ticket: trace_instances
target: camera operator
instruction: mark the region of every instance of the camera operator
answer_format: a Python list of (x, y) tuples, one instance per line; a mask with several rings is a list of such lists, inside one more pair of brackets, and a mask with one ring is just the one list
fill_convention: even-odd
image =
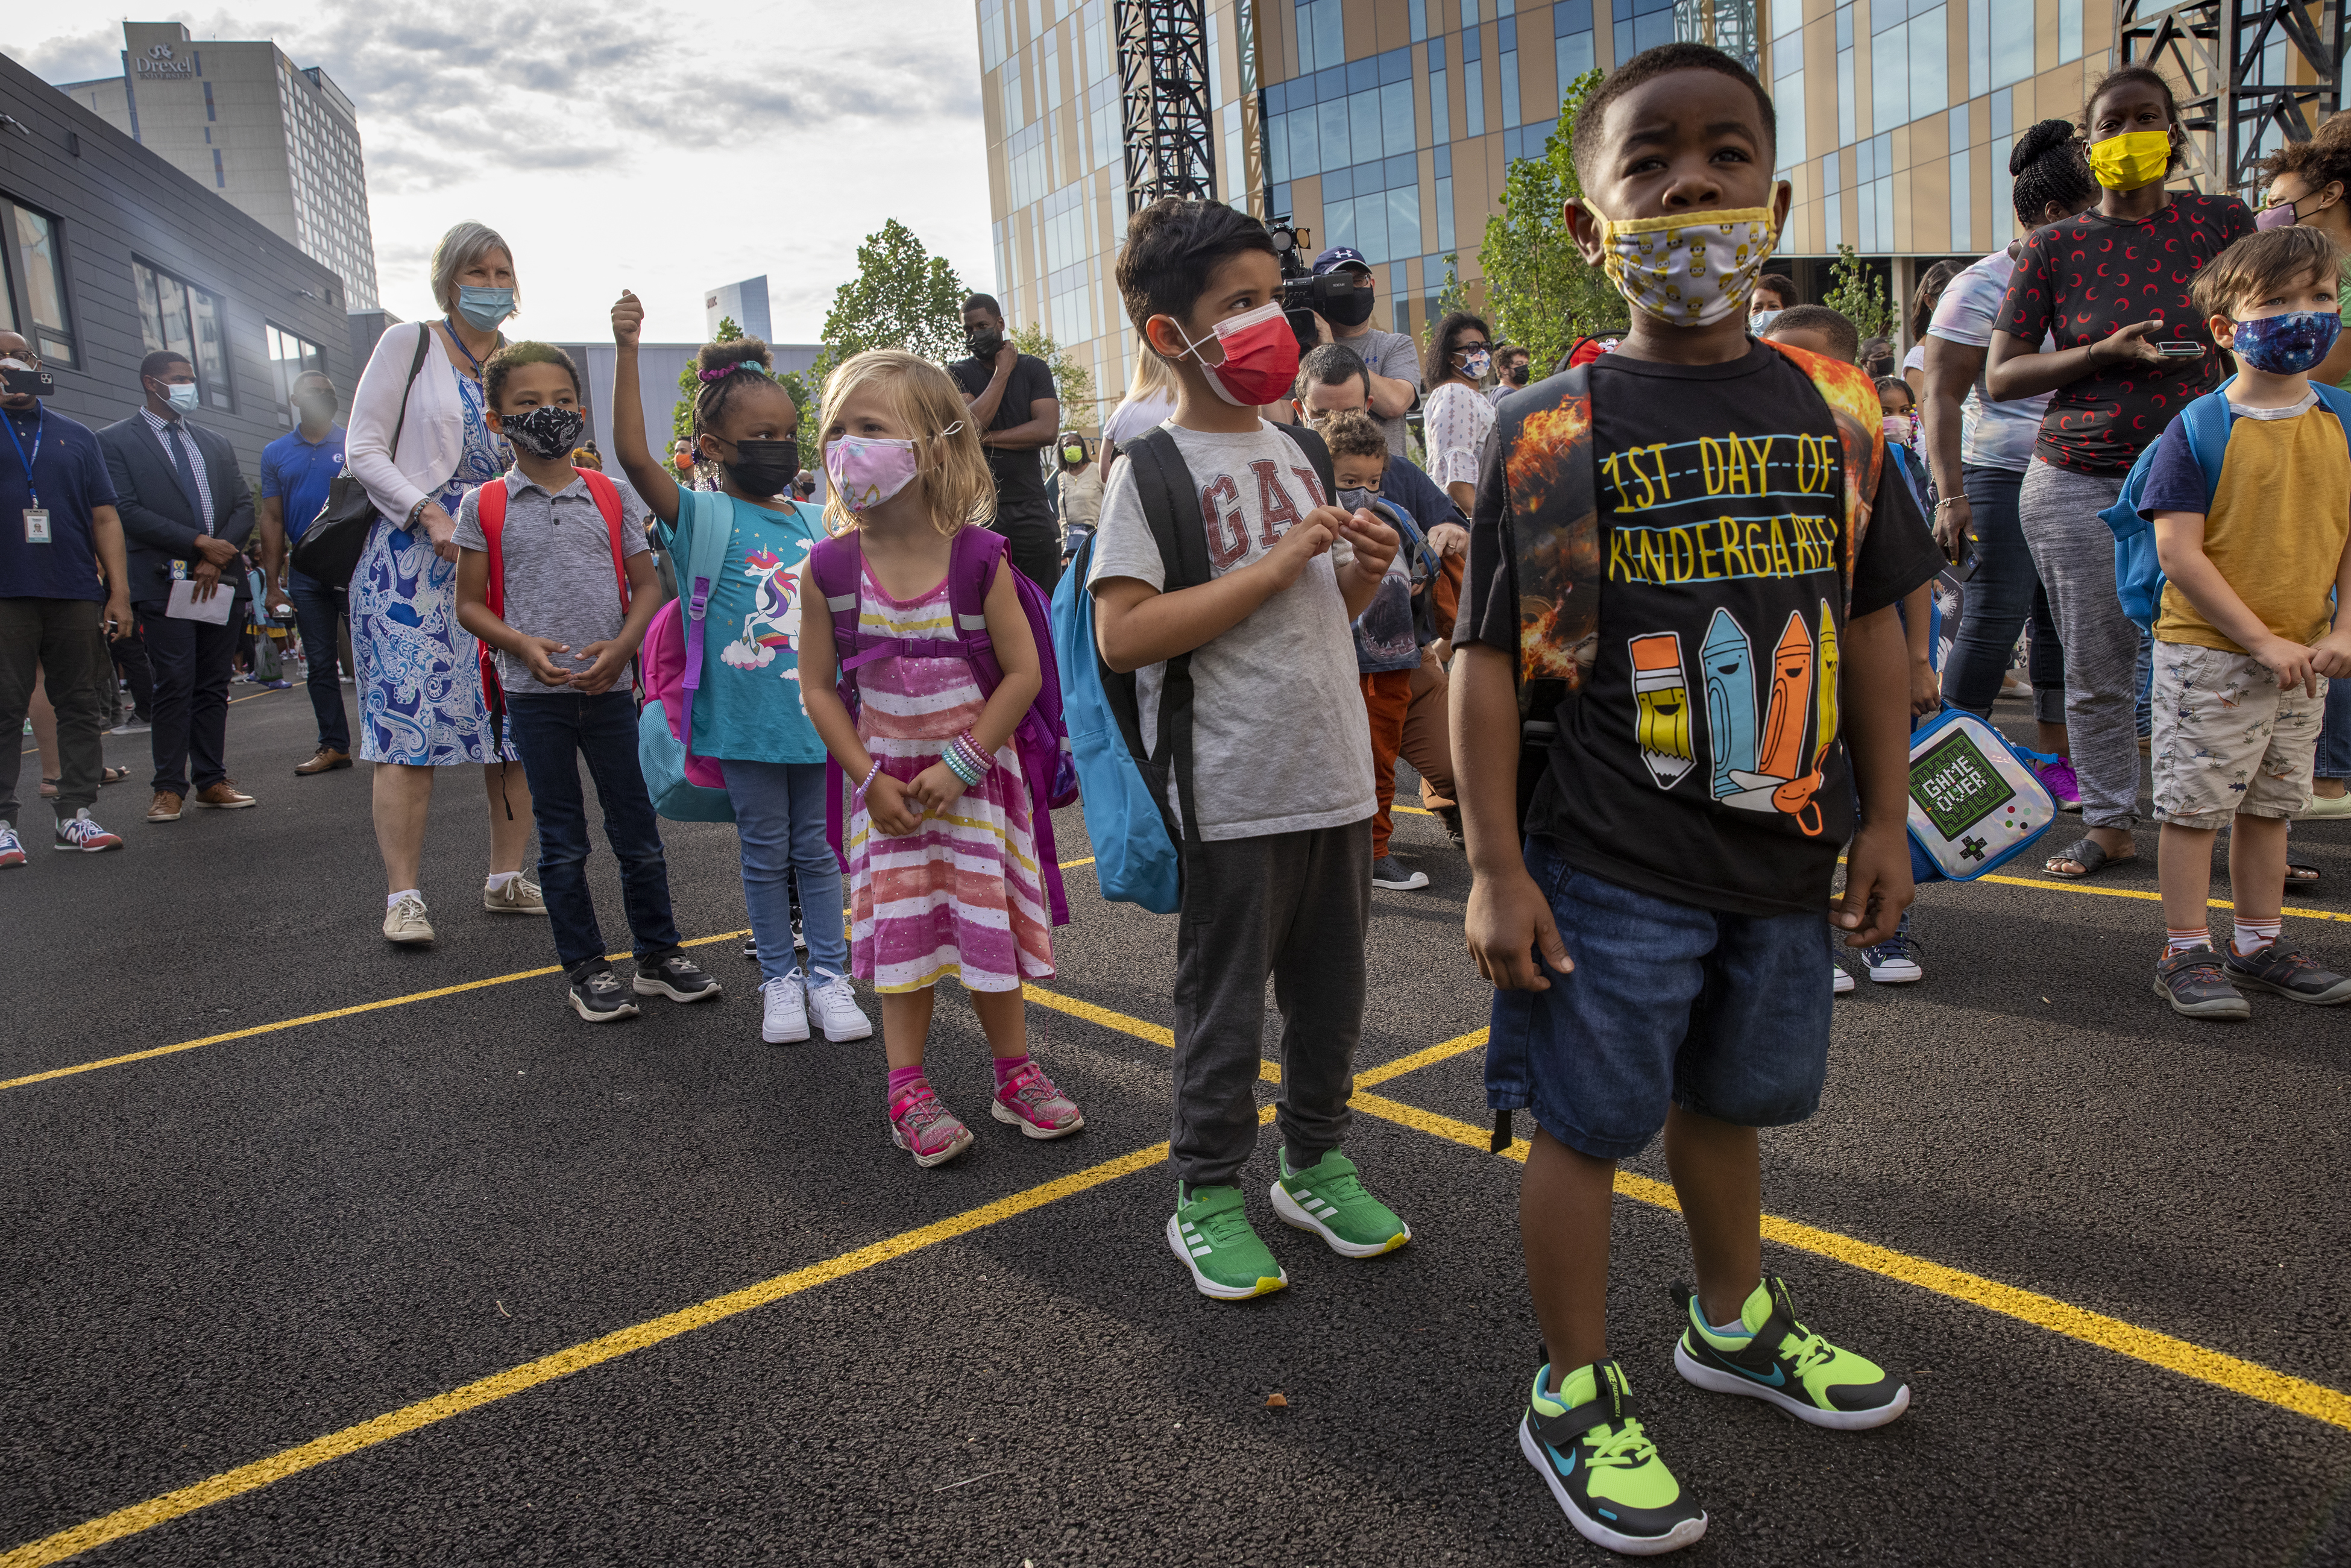
[(965, 395), (990, 465), (998, 503), (992, 528), (1006, 538), (1012, 564), (1050, 593), (1060, 575), (1060, 530), (1047, 495), (1040, 452), (1053, 444), (1060, 428), (1060, 406), (1050, 368), (1040, 359), (1019, 352), (1006, 337), (1000, 308), (994, 298), (980, 293), (967, 299), (962, 314), (971, 355), (946, 367)]
[(1377, 303), (1377, 290), (1371, 268), (1360, 252), (1351, 247), (1333, 247), (1322, 252), (1311, 271), (1318, 278), (1343, 273), (1353, 280), (1352, 294), (1320, 311), (1318, 324), (1322, 342), (1336, 342), (1354, 350), (1369, 373), (1369, 413), (1384, 432), (1392, 455), (1406, 454), (1406, 415), (1419, 400), (1420, 376), (1417, 345), (1410, 335), (1382, 330), (1369, 325)]

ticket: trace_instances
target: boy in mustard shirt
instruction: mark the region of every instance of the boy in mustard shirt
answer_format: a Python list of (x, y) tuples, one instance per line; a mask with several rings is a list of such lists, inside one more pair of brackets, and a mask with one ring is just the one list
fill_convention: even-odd
[[(2192, 291), (2217, 340), (2232, 346), (2241, 373), (2223, 392), (2230, 403), (2229, 440), (2217, 486), (2209, 486), (2178, 417), (2158, 440), (2139, 507), (2153, 523), (2166, 582), (2155, 627), (2153, 786), (2161, 834), (2158, 864), (2168, 938), (2153, 988), (2182, 1016), (2244, 1019), (2252, 1010), (2239, 988), (2257, 988), (2315, 1006), (2351, 1001), (2351, 982), (2279, 941), (2289, 820), (2310, 804), (2314, 758), (2328, 677), (2351, 674), (2351, 628), (2332, 630), (2335, 605), (2351, 595), (2351, 453), (2341, 421), (2320, 402), (2307, 378), (2338, 337), (2337, 250), (2319, 231), (2287, 226), (2239, 239), (2200, 270)], [(2208, 907), (2213, 834), (2229, 825), (2234, 938), (2220, 956), (2211, 952)]]

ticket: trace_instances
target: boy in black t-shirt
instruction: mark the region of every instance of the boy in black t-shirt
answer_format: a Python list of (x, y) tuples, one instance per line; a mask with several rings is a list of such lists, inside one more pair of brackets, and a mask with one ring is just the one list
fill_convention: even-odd
[[(1784, 1284), (1761, 1271), (1758, 1127), (1800, 1122), (1815, 1109), (1825, 1071), (1832, 998), (1820, 975), (1837, 927), (1857, 946), (1888, 936), (1912, 894), (1905, 831), (1908, 681), (1895, 602), (1937, 570), (1937, 550), (1899, 478), (1886, 476), (1875, 388), (1851, 366), (1748, 338), (1748, 298), (1792, 199), (1775, 181), (1773, 110), (1754, 76), (1715, 49), (1677, 43), (1640, 54), (1604, 82), (1577, 116), (1573, 152), (1586, 194), (1565, 212), (1585, 259), (1606, 267), (1632, 306), (1632, 329), (1614, 354), (1502, 400), (1480, 483), (1458, 642), (1453, 730), (1473, 884), (1467, 935), (1481, 971), (1498, 986), (1487, 1066), (1489, 1104), (1534, 1115), (1520, 1218), (1531, 1290), (1551, 1359), (1529, 1394), (1519, 1444), (1583, 1535), (1614, 1551), (1656, 1553), (1698, 1540), (1707, 1521), (1644, 1433), (1605, 1334), (1609, 1212), (1614, 1167), (1662, 1129), (1698, 1270), (1673, 1361), (1699, 1387), (1761, 1397), (1816, 1426), (1850, 1429), (1892, 1421), (1909, 1403), (1902, 1380), (1799, 1323)], [(1512, 831), (1521, 679), (1531, 692), (1568, 690), (1520, 843)], [(1851, 838), (1846, 894), (1823, 923), (1840, 843)]]

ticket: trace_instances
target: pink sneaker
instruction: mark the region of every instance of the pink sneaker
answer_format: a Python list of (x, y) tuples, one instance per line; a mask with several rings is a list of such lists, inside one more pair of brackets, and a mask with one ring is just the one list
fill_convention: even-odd
[(2060, 757), (2053, 763), (2034, 765), (2042, 781), (2050, 790), (2061, 810), (2075, 810), (2080, 809), (2080, 798), (2077, 776), (2067, 757)]
[(890, 1106), (889, 1121), (893, 1143), (912, 1154), (917, 1165), (926, 1168), (942, 1164), (965, 1151), (973, 1142), (973, 1134), (943, 1106), (926, 1082), (908, 1087)]
[(1028, 1138), (1050, 1141), (1072, 1134), (1085, 1126), (1081, 1110), (1031, 1061), (995, 1094), (991, 1108), (994, 1118), (1004, 1124), (1019, 1126)]

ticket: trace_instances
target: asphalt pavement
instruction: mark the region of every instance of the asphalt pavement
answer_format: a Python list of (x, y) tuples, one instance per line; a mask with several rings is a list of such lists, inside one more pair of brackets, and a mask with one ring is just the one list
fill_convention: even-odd
[[(1460, 949), (1467, 870), (1432, 818), (1401, 818), (1396, 853), (1433, 886), (1377, 894), (1353, 1156), (1416, 1231), (1397, 1254), (1350, 1262), (1270, 1218), (1271, 1133), (1249, 1176), (1290, 1290), (1239, 1306), (1201, 1299), (1165, 1245), (1174, 922), (1102, 902), (1082, 864), (1034, 1019), (1038, 1055), (1088, 1113), (1081, 1135), (1033, 1144), (986, 1117), (987, 1051), (967, 1006), (941, 999), (931, 1077), (980, 1138), (957, 1163), (921, 1172), (886, 1137), (880, 1044), (763, 1046), (731, 829), (665, 823), (677, 919), (726, 997), (592, 1029), (565, 1006), (543, 922), (481, 911), (486, 800), (476, 774), (440, 779), (423, 882), (441, 940), (417, 952), (384, 944), (366, 768), (298, 779), (312, 724), (299, 686), (231, 707), (231, 770), (260, 806), (149, 826), (137, 781), (104, 789), (97, 814), (129, 848), (89, 858), (49, 853), (46, 810), (28, 803), (32, 864), (0, 873), (0, 930), (13, 978), (0, 1089), (0, 1564), (374, 1563), (1540, 1564), (1614, 1562), (1573, 1535), (1511, 1438), (1539, 1347), (1516, 1252), (1517, 1163), (1487, 1152), (1479, 1040), (1489, 996)], [(1880, 1432), (1835, 1434), (1686, 1385), (1671, 1371), (1668, 1286), (1689, 1270), (1657, 1150), (1629, 1163), (1613, 1239), (1612, 1335), (1663, 1451), (1713, 1518), (1687, 1563), (2351, 1564), (2351, 1312), (2345, 1305), (2351, 1015), (2257, 996), (2250, 1024), (2192, 1024), (2148, 994), (2160, 931), (2149, 827), (2137, 862), (2074, 888), (2020, 862), (2009, 881), (1923, 891), (1924, 983), (1842, 998), (1822, 1113), (1764, 1138), (1767, 1265), (1787, 1276), (1806, 1320), (1907, 1376), (1914, 1407)], [(2294, 840), (2325, 881), (2289, 901), (2287, 939), (2351, 969), (2351, 825), (2312, 824)], [(600, 845), (592, 876), (610, 945), (622, 946), (618, 883)], [(145, 737), (109, 737), (108, 757), (146, 775)], [(1058, 818), (1064, 860), (1090, 854), (1074, 810)]]

